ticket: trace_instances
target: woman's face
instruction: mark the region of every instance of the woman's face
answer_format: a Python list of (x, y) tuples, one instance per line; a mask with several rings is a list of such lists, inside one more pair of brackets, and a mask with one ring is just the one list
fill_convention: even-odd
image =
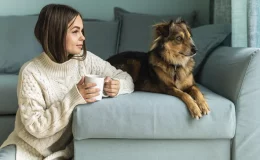
[[(67, 31), (66, 40), (66, 50), (69, 54), (73, 54), (73, 55), (81, 53), (83, 45), (85, 38), (83, 35), (82, 30), (83, 32), (83, 24), (82, 20), (80, 16), (77, 16), (75, 19), (74, 23), (73, 22), (74, 18), (68, 25), (69, 27)], [(73, 24), (71, 24), (72, 22)]]

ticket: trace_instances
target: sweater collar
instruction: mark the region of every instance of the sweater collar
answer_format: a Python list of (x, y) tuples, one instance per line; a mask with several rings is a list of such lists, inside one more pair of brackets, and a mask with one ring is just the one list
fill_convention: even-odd
[(50, 58), (44, 51), (39, 57), (40, 62), (48, 74), (52, 74), (53, 76), (64, 77), (70, 75), (75, 74), (75, 73), (77, 66), (77, 61), (79, 61), (75, 59), (71, 59), (63, 63), (57, 63), (50, 59)]

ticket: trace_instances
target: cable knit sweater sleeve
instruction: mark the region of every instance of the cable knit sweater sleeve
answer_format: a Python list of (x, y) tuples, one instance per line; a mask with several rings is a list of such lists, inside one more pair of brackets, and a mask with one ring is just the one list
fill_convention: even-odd
[(120, 82), (120, 88), (118, 94), (118, 95), (123, 94), (130, 93), (134, 91), (134, 86), (132, 78), (128, 73), (123, 71), (119, 69), (117, 69), (108, 62), (102, 59), (94, 54), (90, 52), (88, 52), (88, 56), (90, 56), (91, 57), (90, 62), (91, 60), (92, 74), (101, 75), (105, 76), (104, 77), (108, 76), (112, 78), (112, 79), (119, 80)]
[[(19, 74), (19, 80), (17, 90), (18, 98), (18, 102), (20, 110), (21, 120), (27, 131), (32, 135), (38, 138), (45, 138), (53, 135), (65, 127), (69, 122), (71, 114), (73, 110), (76, 105), (85, 103), (85, 101), (80, 94), (77, 89), (76, 85), (73, 86), (68, 93), (64, 96), (63, 100), (55, 102), (49, 106), (46, 106), (43, 91), (42, 93), (43, 88), (36, 79), (37, 75), (26, 68), (24, 68), (31, 64), (26, 64), (21, 70)], [(33, 66), (29, 67), (33, 69)]]

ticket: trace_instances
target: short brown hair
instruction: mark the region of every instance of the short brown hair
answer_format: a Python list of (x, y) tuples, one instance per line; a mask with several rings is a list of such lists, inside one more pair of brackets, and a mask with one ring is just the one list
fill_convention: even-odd
[[(72, 58), (72, 55), (70, 55), (66, 51), (66, 37), (69, 21), (70, 23), (73, 19), (74, 21), (77, 16), (83, 17), (81, 15), (78, 11), (71, 7), (66, 5), (58, 4), (49, 4), (42, 8), (42, 9), (39, 15), (34, 31), (35, 36), (42, 46), (43, 49), (46, 54), (51, 57), (58, 63), (62, 63)], [(86, 56), (86, 50), (85, 41), (83, 44), (83, 54), (79, 56), (73, 56), (78, 58), (84, 60)], [(83, 30), (83, 34), (84, 36), (84, 32)]]

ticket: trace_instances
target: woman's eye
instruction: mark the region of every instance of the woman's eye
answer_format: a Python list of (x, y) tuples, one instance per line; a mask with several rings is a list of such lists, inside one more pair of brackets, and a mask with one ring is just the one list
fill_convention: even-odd
[(77, 33), (79, 31), (75, 30), (77, 31), (73, 31), (72, 33)]

